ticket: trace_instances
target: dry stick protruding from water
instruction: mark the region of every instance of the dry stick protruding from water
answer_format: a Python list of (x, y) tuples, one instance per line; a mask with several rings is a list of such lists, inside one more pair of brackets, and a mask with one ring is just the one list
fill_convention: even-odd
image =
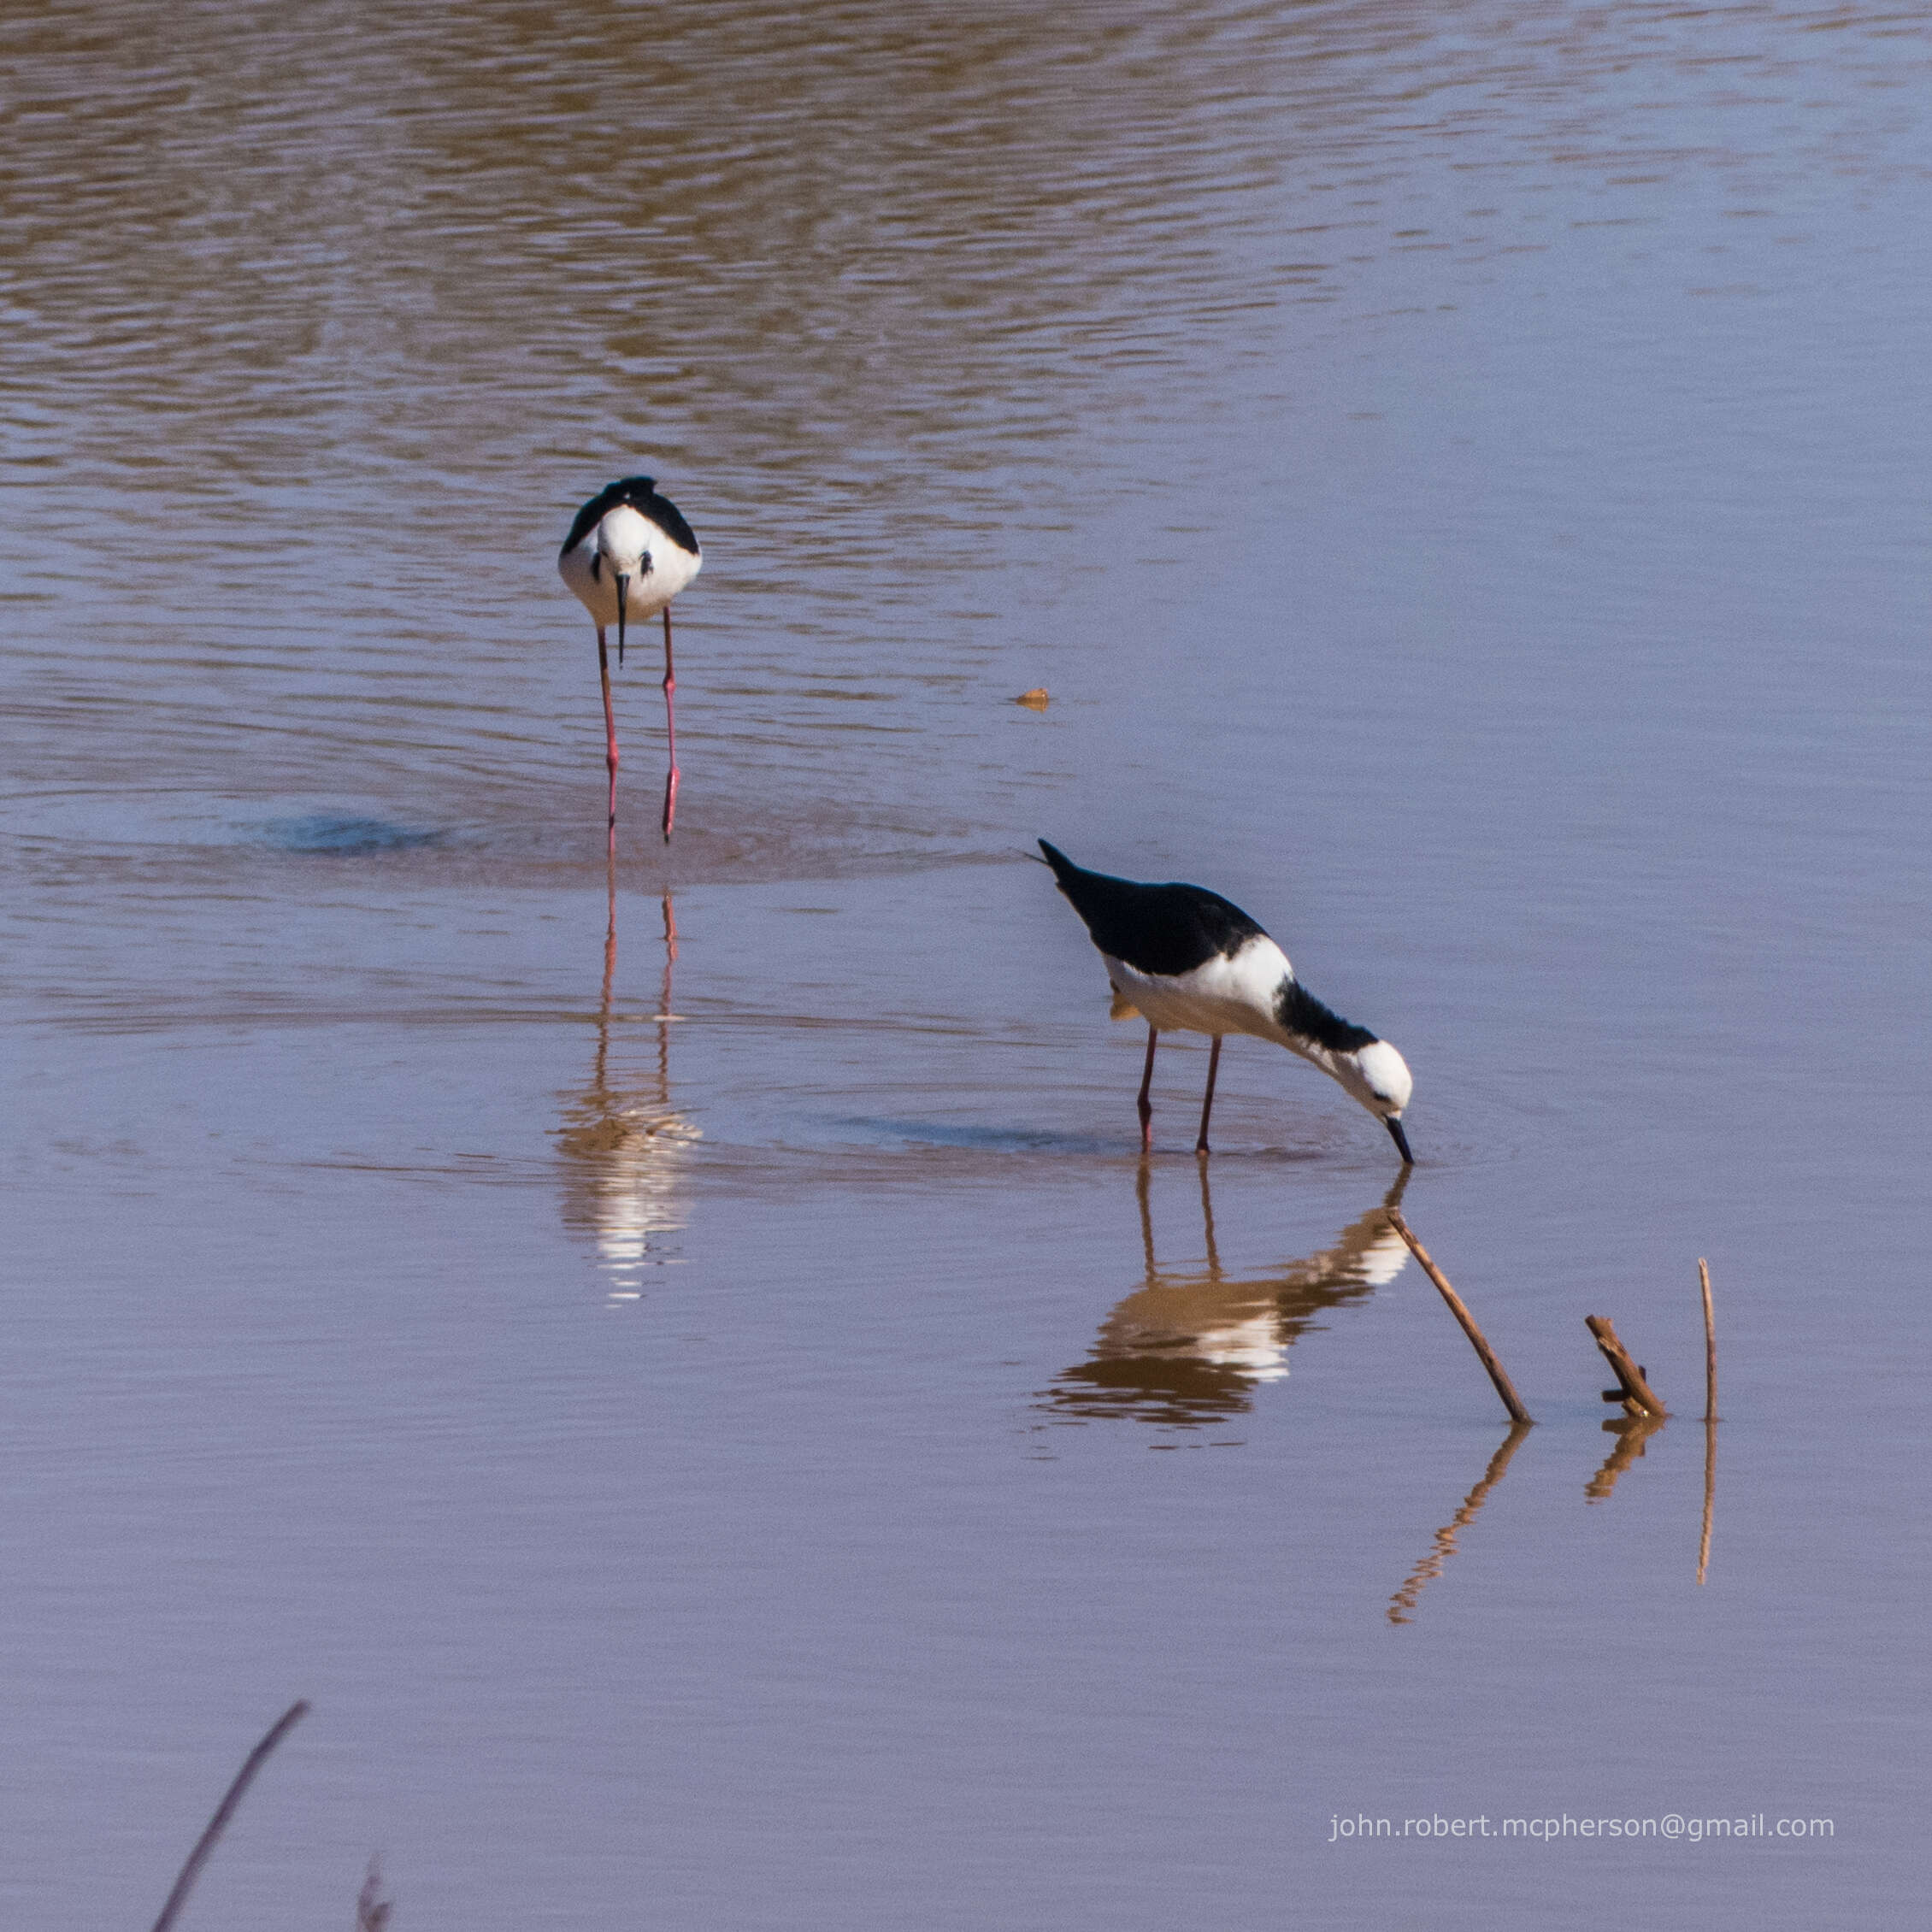
[(280, 1742), (309, 1709), (307, 1700), (298, 1700), (286, 1711), (250, 1753), (185, 1864), (154, 1927), (152, 1932), (169, 1932), (218, 1839), (232, 1818), (251, 1782)]
[(1587, 1315), (1586, 1324), (1619, 1381), (1619, 1388), (1602, 1392), (1605, 1401), (1621, 1401), (1627, 1416), (1647, 1416), (1662, 1421), (1669, 1413), (1646, 1381), (1643, 1369), (1635, 1362), (1620, 1341), (1610, 1318)]
[(1697, 1581), (1700, 1587), (1705, 1582), (1710, 1555), (1714, 1511), (1715, 1465), (1717, 1411), (1717, 1357), (1712, 1299), (1706, 1261), (1700, 1257), (1699, 1265), (1706, 1345), (1706, 1405), (1705, 1416), (1705, 1450), (1704, 1505)]
[(1390, 1206), (1385, 1210), (1390, 1224), (1401, 1237), (1443, 1298), (1475, 1349), (1513, 1422), (1527, 1424), (1534, 1421), (1518, 1397), (1513, 1385), (1465, 1305), (1412, 1233), (1398, 1207)]
[(1470, 1491), (1451, 1522), (1434, 1533), (1432, 1546), (1392, 1599), (1387, 1615), (1391, 1623), (1410, 1623), (1422, 1590), (1440, 1574), (1449, 1556), (1454, 1552), (1459, 1531), (1472, 1523), (1491, 1491), (1501, 1479), (1511, 1460), (1529, 1430), (1529, 1424), (1516, 1421), (1491, 1459), (1484, 1475)]
[(1705, 1419), (1708, 1423), (1717, 1422), (1717, 1355), (1711, 1293), (1706, 1261), (1700, 1258), (1698, 1263), (1701, 1290), (1706, 1345), (1706, 1405)]

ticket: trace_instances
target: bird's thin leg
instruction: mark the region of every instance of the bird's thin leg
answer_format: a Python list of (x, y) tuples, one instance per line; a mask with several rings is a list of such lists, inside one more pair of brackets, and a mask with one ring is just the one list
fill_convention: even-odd
[(667, 710), (667, 733), (669, 762), (663, 819), (663, 834), (666, 843), (671, 839), (679, 779), (675, 747), (674, 702), (675, 682), (673, 659), (671, 616), (669, 604), (663, 610), (665, 670), (663, 684)]
[(1149, 1034), (1143, 1078), (1137, 1102), (1137, 1110), (1141, 1127), (1143, 1154), (1150, 1152), (1152, 1144), (1151, 1125), (1152, 1110), (1150, 1089), (1157, 1038), (1157, 1030), (1150, 1023)]
[(608, 854), (614, 862), (616, 851), (616, 791), (619, 757), (609, 669), (605, 627), (597, 627), (600, 678), (607, 733), (607, 766), (609, 776)]
[(1198, 1156), (1207, 1156), (1210, 1152), (1208, 1136), (1210, 1119), (1222, 1046), (1222, 1035), (1213, 1035), (1209, 1069), (1196, 1152)]

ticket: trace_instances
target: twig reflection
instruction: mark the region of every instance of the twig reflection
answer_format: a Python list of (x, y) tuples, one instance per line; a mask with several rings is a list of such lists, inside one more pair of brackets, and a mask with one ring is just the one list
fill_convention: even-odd
[(1144, 1252), (1145, 1285), (1122, 1301), (1101, 1327), (1089, 1360), (1065, 1371), (1046, 1393), (1043, 1406), (1067, 1417), (1123, 1417), (1173, 1427), (1199, 1426), (1248, 1412), (1255, 1387), (1287, 1375), (1287, 1350), (1325, 1311), (1364, 1298), (1401, 1272), (1408, 1252), (1390, 1225), (1387, 1210), (1399, 1204), (1409, 1175), (1405, 1169), (1383, 1201), (1343, 1229), (1331, 1246), (1253, 1275), (1229, 1278), (1219, 1257), (1207, 1163), (1198, 1169), (1207, 1263), (1202, 1270), (1162, 1269), (1156, 1258), (1147, 1163), (1141, 1163), (1136, 1185)]
[(678, 951), (674, 910), (669, 892), (663, 898), (664, 960), (656, 1028), (655, 1077), (633, 1085), (612, 1064), (613, 1003), (618, 953), (615, 864), (607, 869), (607, 917), (601, 997), (591, 1081), (568, 1104), (557, 1139), (568, 1164), (564, 1211), (566, 1224), (589, 1230), (602, 1265), (613, 1278), (612, 1299), (634, 1299), (641, 1293), (644, 1270), (674, 1258), (664, 1253), (663, 1238), (685, 1226), (680, 1182), (699, 1129), (671, 1105), (669, 1056), (673, 970)]
[(1714, 1415), (1706, 1417), (1705, 1423), (1705, 1476), (1702, 1524), (1696, 1583), (1702, 1587), (1705, 1582), (1709, 1562), (1713, 1526), (1715, 1488), (1715, 1471), (1717, 1418)]
[(1473, 1522), (1493, 1487), (1500, 1481), (1520, 1444), (1534, 1425), (1529, 1422), (1515, 1422), (1492, 1457), (1483, 1476), (1471, 1489), (1451, 1522), (1434, 1532), (1431, 1546), (1391, 1600), (1387, 1615), (1392, 1623), (1413, 1622), (1412, 1612), (1423, 1588), (1439, 1575), (1450, 1555), (1454, 1552), (1459, 1532)]
[(1666, 1425), (1667, 1417), (1647, 1415), (1637, 1415), (1605, 1422), (1602, 1428), (1616, 1438), (1610, 1454), (1586, 1487), (1586, 1499), (1592, 1503), (1609, 1499), (1620, 1476), (1634, 1460), (1643, 1456), (1649, 1438)]

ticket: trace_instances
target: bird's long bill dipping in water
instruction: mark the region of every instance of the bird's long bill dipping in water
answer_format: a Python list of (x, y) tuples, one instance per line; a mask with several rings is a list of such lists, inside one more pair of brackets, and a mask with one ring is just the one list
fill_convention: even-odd
[(608, 665), (606, 631), (615, 622), (622, 665), (627, 622), (663, 614), (665, 668), (663, 686), (666, 701), (669, 768), (663, 814), (663, 836), (669, 842), (674, 822), (679, 779), (674, 737), (674, 694), (670, 601), (698, 575), (702, 562), (698, 540), (675, 506), (656, 491), (653, 479), (637, 475), (611, 483), (579, 510), (560, 551), (558, 566), (562, 578), (588, 610), (597, 627), (599, 669), (606, 724), (609, 782), (608, 850), (615, 853), (618, 752)]
[(1340, 1017), (1302, 988), (1282, 951), (1253, 919), (1221, 896), (1194, 885), (1140, 883), (1086, 870), (1042, 839), (1040, 844), (1061, 891), (1081, 917), (1104, 960), (1114, 994), (1113, 1017), (1143, 1016), (1150, 1025), (1146, 1057), (1138, 1102), (1144, 1152), (1152, 1148), (1150, 1086), (1159, 1031), (1184, 1030), (1207, 1034), (1213, 1040), (1196, 1153), (1209, 1153), (1208, 1130), (1222, 1035), (1246, 1033), (1283, 1046), (1320, 1068), (1386, 1125), (1406, 1165), (1414, 1162), (1400, 1119), (1411, 1095), (1412, 1077), (1398, 1050), (1370, 1032)]

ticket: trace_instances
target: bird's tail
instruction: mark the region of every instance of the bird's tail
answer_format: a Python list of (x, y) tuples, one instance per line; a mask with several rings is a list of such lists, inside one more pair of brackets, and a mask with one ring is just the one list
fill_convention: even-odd
[(1038, 841), (1046, 861), (1053, 871), (1057, 882), (1064, 891), (1070, 880), (1079, 876), (1082, 869), (1044, 838)]
[[(1054, 875), (1057, 888), (1080, 916), (1098, 945), (1103, 943), (1096, 928), (1096, 920), (1103, 920), (1111, 889), (1124, 884), (1081, 867), (1043, 838), (1039, 842), (1046, 861)], [(1128, 886), (1128, 892), (1140, 889)]]

